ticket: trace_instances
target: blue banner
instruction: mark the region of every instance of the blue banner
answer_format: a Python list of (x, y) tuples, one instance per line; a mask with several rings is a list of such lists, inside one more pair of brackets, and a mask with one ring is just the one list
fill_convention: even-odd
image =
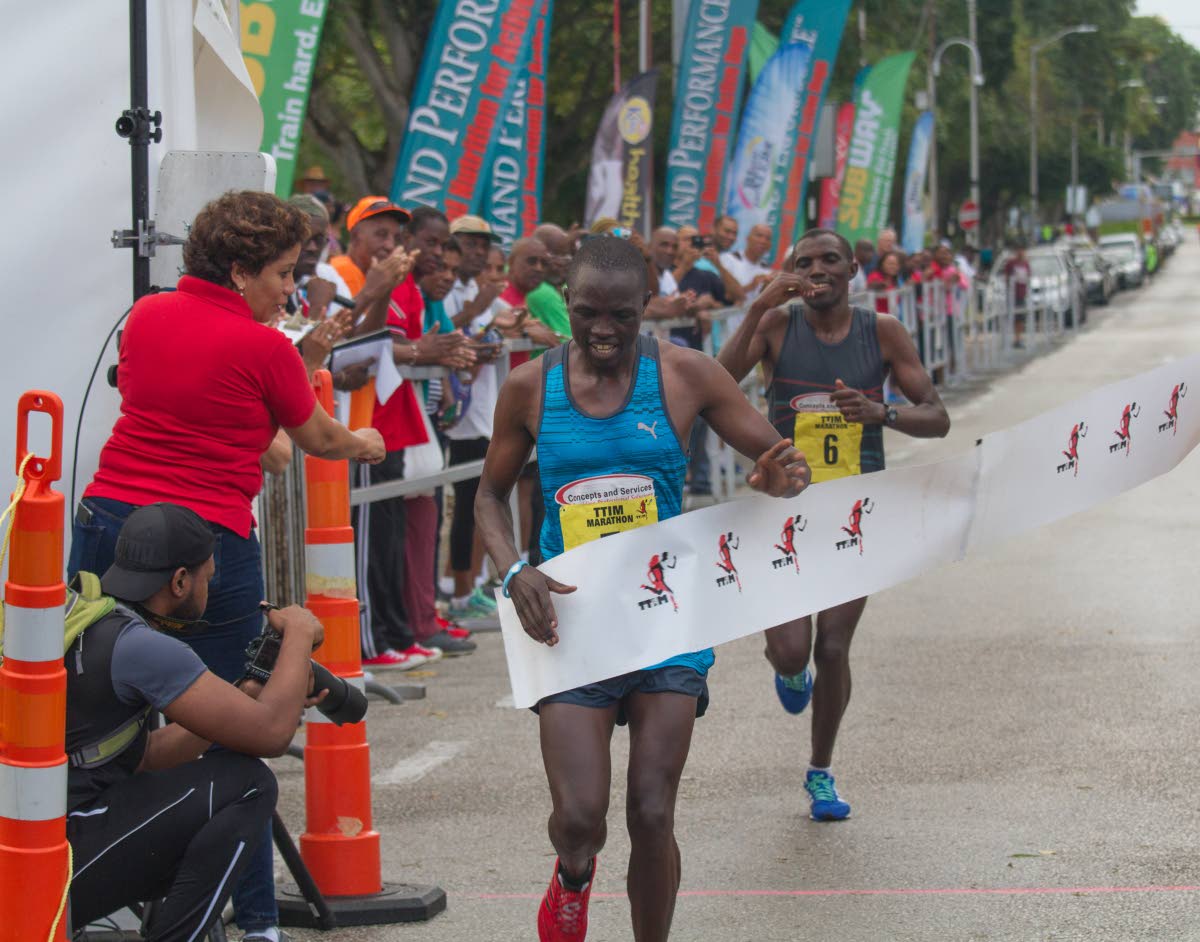
[(676, 77), (676, 92), (669, 146), (663, 218), (671, 226), (696, 225), (703, 231), (710, 231), (719, 211), (725, 166), (742, 92), (742, 82), (758, 0), (692, 0)]
[(926, 111), (918, 115), (912, 131), (904, 188), (903, 221), (901, 243), (905, 252), (912, 255), (924, 247), (926, 224), (923, 200), (929, 161), (934, 119), (932, 112)]
[(407, 207), (417, 203), (439, 207), (452, 218), (479, 210), (496, 146), (499, 138), (499, 128), (513, 100), (521, 72), (529, 59), (530, 49), (543, 6), (543, 0), (495, 0), (490, 4), (469, 0), (441, 0), (411, 101), (410, 119), (397, 163), (390, 195), (392, 200)]
[(540, 222), (544, 154), (546, 49), (553, 9), (553, 0), (541, 0), (542, 7), (527, 58), (517, 78), (512, 98), (497, 129), (497, 136), (488, 169), (481, 213), (502, 239), (506, 251), (516, 239), (530, 232)]
[(764, 66), (747, 99), (725, 187), (725, 212), (738, 221), (737, 251), (743, 249), (749, 232), (754, 225), (765, 224), (772, 229), (773, 244), (777, 244), (780, 210), (790, 169), (795, 159), (794, 146), (799, 116), (804, 98), (812, 47), (807, 41), (782, 45)]
[(795, 239), (806, 227), (805, 199), (811, 150), (829, 81), (834, 69), (851, 0), (799, 0), (790, 11), (780, 36), (782, 43), (808, 42), (812, 48), (810, 68), (805, 93), (793, 139), (795, 157), (784, 193), (779, 225), (780, 238), (775, 241), (777, 263), (782, 263)]

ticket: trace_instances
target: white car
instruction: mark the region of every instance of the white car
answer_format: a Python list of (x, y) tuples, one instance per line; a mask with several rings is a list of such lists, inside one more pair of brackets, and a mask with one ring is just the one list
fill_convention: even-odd
[(1122, 289), (1141, 285), (1145, 277), (1145, 260), (1143, 248), (1137, 236), (1131, 233), (1102, 236), (1099, 241), (1099, 248), (1102, 254), (1114, 267), (1118, 276), (1118, 283)]

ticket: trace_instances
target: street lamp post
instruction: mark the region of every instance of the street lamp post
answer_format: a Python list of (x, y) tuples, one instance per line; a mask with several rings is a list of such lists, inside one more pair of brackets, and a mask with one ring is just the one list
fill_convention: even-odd
[[(971, 54), (973, 71), (971, 76), (972, 90), (985, 84), (978, 47), (969, 39), (953, 38), (944, 41), (936, 50), (929, 64), (928, 85), (931, 111), (934, 115), (934, 131), (931, 142), (929, 175), (930, 185), (931, 219), (936, 230), (939, 221), (938, 208), (938, 168), (937, 155), (936, 78), (940, 76), (941, 58), (944, 52), (952, 46), (959, 45), (966, 47)], [(979, 151), (977, 105), (977, 96), (973, 93), (970, 99), (970, 186), (971, 198), (978, 207), (979, 193)]]
[(1075, 34), (1096, 32), (1099, 28), (1093, 24), (1079, 24), (1062, 30), (1042, 42), (1032, 44), (1030, 52), (1030, 184), (1031, 206), (1031, 226), (1036, 236), (1038, 222), (1038, 157), (1037, 112), (1038, 105), (1037, 90), (1037, 56), (1039, 52), (1068, 35)]

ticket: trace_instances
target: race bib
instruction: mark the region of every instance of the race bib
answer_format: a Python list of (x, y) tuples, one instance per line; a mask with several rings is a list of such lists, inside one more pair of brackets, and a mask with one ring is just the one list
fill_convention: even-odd
[(564, 486), (556, 493), (564, 550), (569, 550), (590, 541), (657, 522), (658, 514), (653, 480), (645, 475), (614, 474), (580, 479)]
[(813, 483), (861, 474), (861, 450), (863, 431), (862, 424), (848, 422), (826, 394), (811, 394), (794, 398), (790, 404), (795, 411), (793, 439), (795, 447), (803, 453), (811, 469)]

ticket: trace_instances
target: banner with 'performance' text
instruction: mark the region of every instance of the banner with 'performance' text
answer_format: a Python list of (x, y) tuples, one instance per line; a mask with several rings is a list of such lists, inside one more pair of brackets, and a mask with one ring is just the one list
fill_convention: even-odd
[(520, 73), (526, 65), (543, 4), (541, 0), (496, 0), (489, 4), (463, 0), (441, 0), (413, 95), (408, 125), (394, 175), (390, 198), (405, 207), (418, 203), (439, 208), (451, 218), (479, 212), (501, 124), (515, 94)]
[[(987, 437), (967, 453), (923, 466), (893, 469), (819, 483), (790, 500), (756, 496), (699, 510), (582, 545), (540, 566), (541, 570), (578, 591), (551, 597), (558, 617), (559, 643), (552, 649), (527, 637), (510, 599), (498, 598), (515, 707), (529, 707), (548, 695), (650, 666), (682, 653), (702, 650), (891, 587), (940, 565), (1096, 505), (1171, 470), (1200, 443), (1200, 405), (1190, 401), (1188, 392), (1200, 386), (1200, 356), (1193, 356), (1094, 391), (1069, 404)], [(618, 495), (593, 507), (601, 517), (622, 501)]]

